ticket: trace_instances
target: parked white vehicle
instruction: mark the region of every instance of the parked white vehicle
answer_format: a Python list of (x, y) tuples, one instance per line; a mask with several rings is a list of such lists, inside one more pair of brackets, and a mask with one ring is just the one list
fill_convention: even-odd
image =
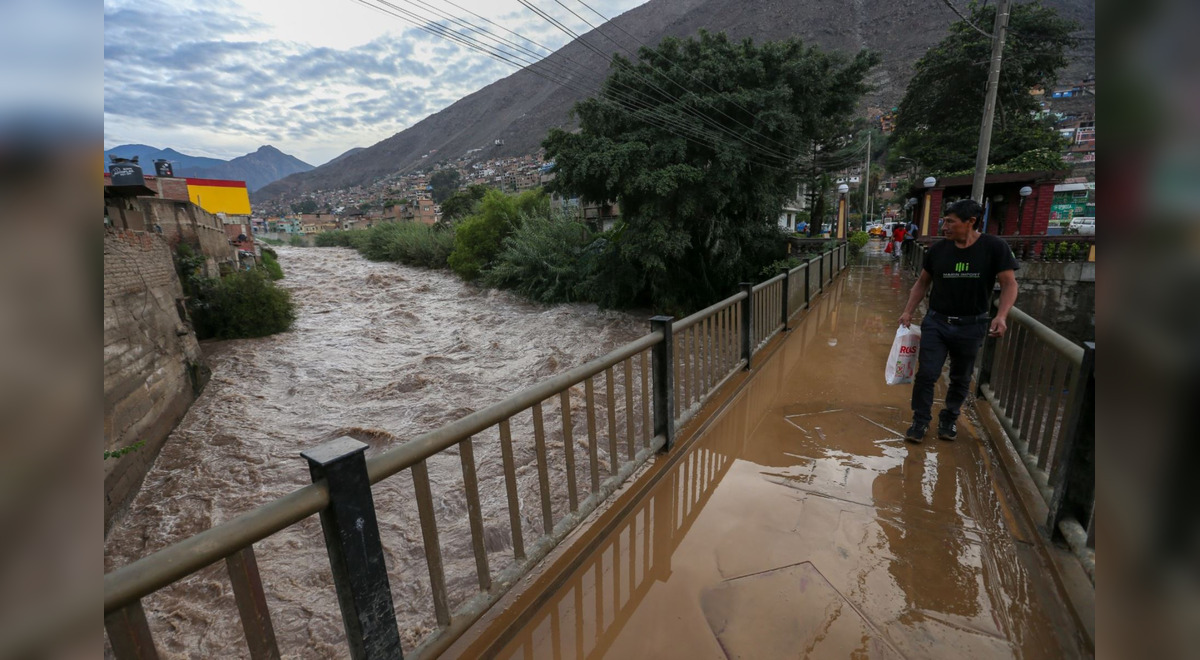
[(1080, 216), (1072, 219), (1067, 228), (1067, 232), (1072, 234), (1087, 235), (1095, 235), (1095, 217), (1089, 216)]

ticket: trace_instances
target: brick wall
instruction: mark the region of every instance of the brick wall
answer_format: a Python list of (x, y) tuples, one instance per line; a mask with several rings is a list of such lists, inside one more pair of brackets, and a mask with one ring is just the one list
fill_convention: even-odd
[(158, 178), (158, 188), (161, 198), (186, 202), (190, 201), (186, 179), (180, 178)]
[(1019, 233), (1023, 235), (1043, 235), (1048, 230), (1053, 201), (1054, 182), (1041, 182), (1033, 185), (1033, 192), (1026, 200), (1021, 217)]
[(140, 441), (146, 443), (139, 450), (105, 462), (105, 528), (137, 490), (166, 438), (196, 397), (192, 379), (203, 359), (195, 335), (180, 316), (179, 303), (183, 298), (182, 286), (176, 274), (168, 241), (154, 233), (109, 229), (104, 236), (104, 369), (104, 441), (106, 450), (120, 449)]

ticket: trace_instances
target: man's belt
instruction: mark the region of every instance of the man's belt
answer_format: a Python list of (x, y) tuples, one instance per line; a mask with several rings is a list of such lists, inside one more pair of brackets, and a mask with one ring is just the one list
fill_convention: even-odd
[(982, 314), (965, 316), (949, 316), (933, 310), (929, 310), (927, 315), (934, 319), (939, 320), (951, 325), (971, 325), (990, 321), (990, 315), (986, 313)]

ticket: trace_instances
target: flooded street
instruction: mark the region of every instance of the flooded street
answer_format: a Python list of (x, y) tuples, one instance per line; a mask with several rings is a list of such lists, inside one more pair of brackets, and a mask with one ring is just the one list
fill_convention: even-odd
[[(276, 248), (299, 313), (293, 331), (272, 337), (215, 343), (205, 346), (213, 379), (168, 440), (127, 513), (121, 516), (104, 543), (107, 572), (308, 484), (308, 469), (299, 452), (345, 434), (369, 444), (368, 457), (485, 407), (543, 379), (601, 355), (648, 332), (644, 318), (585, 305), (537, 306), (506, 293), (469, 287), (449, 273), (368, 261), (347, 248)], [(319, 520), (314, 516), (254, 545), (280, 648), (285, 657), (343, 657), (347, 650)], [(178, 658), (244, 657), (248, 654), (225, 566), (219, 563), (143, 600), (160, 654)], [(373, 489), (404, 648), (411, 649), (434, 624), (411, 478), (406, 470)], [(474, 588), (468, 526), (457, 454), (429, 460), (452, 608)], [(511, 555), (498, 444), (482, 433), (475, 445), (489, 551), (498, 555), (493, 566), (505, 566)], [(517, 456), (523, 500), (533, 499), (532, 450), (519, 446)], [(534, 521), (536, 505), (522, 514)], [(547, 429), (555, 426), (548, 410)]]
[(958, 440), (904, 441), (912, 387), (885, 385), (884, 370), (896, 323), (913, 278), (874, 244), (793, 323), (791, 332), (757, 360), (756, 370), (694, 442), (685, 437), (653, 489), (626, 513), (594, 551), (579, 557), (574, 569), (521, 626), (498, 612), (491, 628), (453, 648), (447, 657), (546, 658), (818, 658), (1077, 658), (1092, 655), (1031, 543), (1032, 532), (1018, 523), (971, 414), (962, 418)]

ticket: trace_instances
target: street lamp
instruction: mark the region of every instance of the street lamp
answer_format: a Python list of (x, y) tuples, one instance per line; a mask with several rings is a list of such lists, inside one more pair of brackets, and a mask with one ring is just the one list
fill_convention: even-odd
[(928, 176), (923, 181), (923, 185), (925, 189), (923, 203), (923, 216), (920, 228), (920, 235), (925, 236), (930, 234), (930, 218), (932, 202), (932, 188), (937, 185), (937, 179), (932, 176)]
[(833, 229), (833, 233), (832, 238), (841, 238), (847, 236), (845, 231), (847, 216), (847, 202), (846, 195), (849, 190), (849, 186), (844, 183), (838, 185), (837, 190), (839, 194), (837, 224)]
[(1030, 186), (1026, 185), (1019, 189), (1019, 212), (1017, 232), (1019, 233), (1021, 225), (1023, 222), (1023, 207), (1027, 197), (1032, 194), (1033, 190)]

